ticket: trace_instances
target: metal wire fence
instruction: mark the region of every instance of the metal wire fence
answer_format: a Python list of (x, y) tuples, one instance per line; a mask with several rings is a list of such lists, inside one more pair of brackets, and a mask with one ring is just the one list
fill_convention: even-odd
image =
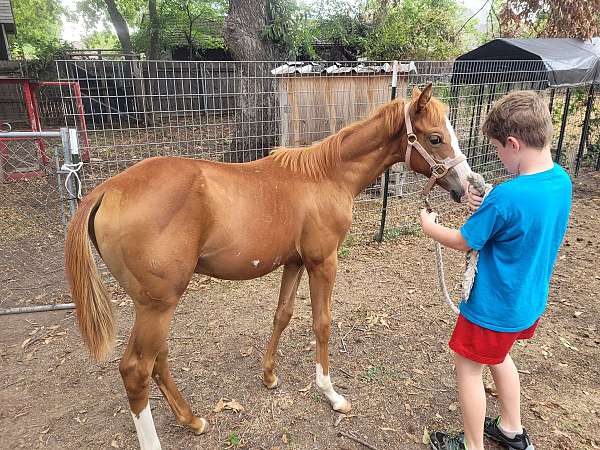
[(68, 216), (68, 195), (63, 184), (64, 178), (60, 171), (63, 161), (64, 150), (60, 132), (40, 133), (0, 133), (0, 309), (61, 301), (66, 291), (63, 266), (63, 248), (65, 227)]
[[(83, 176), (84, 192), (143, 158), (161, 155), (174, 155), (231, 162), (243, 162), (264, 156), (275, 146), (305, 146), (368, 116), (373, 109), (391, 98), (391, 62), (332, 62), (328, 63), (274, 62), (195, 62), (80, 59), (57, 61), (59, 81), (70, 83), (61, 87), (67, 126), (78, 127), (80, 113), (72, 106), (77, 99), (75, 84), (80, 89), (83, 102), (90, 159)], [(436, 95), (450, 105), (450, 116), (456, 130), (460, 144), (472, 167), (493, 183), (503, 180), (507, 175), (488, 142), (481, 134), (481, 124), (493, 101), (514, 89), (532, 89), (542, 92), (557, 112), (568, 94), (548, 89), (544, 65), (539, 61), (466, 61), (459, 64), (447, 61), (401, 62), (398, 85), (398, 96), (407, 97), (414, 87), (433, 82)], [(399, 165), (392, 170), (386, 234), (393, 235), (412, 225), (421, 202), (417, 195), (423, 182), (422, 178), (407, 172)], [(371, 236), (378, 228), (383, 205), (381, 180), (376, 180), (357, 198), (353, 233)], [(572, 167), (579, 142), (580, 123), (572, 119), (574, 133), (564, 132), (561, 147), (563, 163)], [(454, 210), (456, 206), (446, 201), (446, 196), (438, 191), (433, 195), (442, 211)], [(555, 116), (558, 138), (563, 115)]]
[[(0, 133), (0, 313), (10, 308), (69, 301), (63, 271), (63, 249), (65, 226), (76, 204), (65, 188), (66, 174), (62, 164), (69, 161), (69, 131), (39, 132), (62, 123), (76, 130), (84, 165), (81, 175), (84, 194), (101, 182), (145, 158), (162, 155), (172, 155), (240, 163), (265, 156), (275, 146), (303, 147), (328, 136), (355, 121), (366, 118), (375, 108), (391, 99), (391, 62), (318, 63), (256, 62), (190, 62), (89, 59), (81, 58), (57, 62), (59, 82), (36, 82), (28, 96), (21, 85), (1, 85), (4, 101), (0, 101), (0, 122), (10, 122), (13, 128), (31, 129), (37, 123), (38, 133)], [(573, 173), (586, 164), (600, 169), (600, 119), (595, 112), (600, 110), (600, 100), (594, 94), (594, 86), (566, 89), (549, 89), (544, 66), (540, 61), (470, 61), (466, 62), (401, 62), (396, 95), (409, 98), (413, 87), (434, 83), (434, 94), (449, 105), (449, 115), (471, 167), (493, 183), (508, 178), (491, 145), (481, 134), (481, 125), (493, 102), (511, 90), (532, 89), (541, 92), (548, 102), (555, 126), (554, 157)], [(373, 181), (356, 199), (353, 226), (349, 240), (369, 239), (379, 232), (385, 205), (387, 216), (383, 234), (384, 239), (417, 232), (416, 217), (422, 203), (418, 194), (425, 180), (397, 165), (391, 169), (388, 197), (384, 200), (383, 176)], [(464, 211), (437, 188), (432, 195), (436, 209), (447, 216)]]
[[(344, 126), (367, 117), (375, 108), (391, 99), (391, 62), (317, 63), (257, 62), (191, 62), (84, 59), (57, 61), (59, 82), (40, 83), (35, 101), (41, 124), (54, 127), (58, 120), (77, 130), (84, 168), (81, 174), (84, 193), (140, 160), (157, 155), (173, 155), (230, 162), (243, 162), (264, 156), (275, 146), (303, 147), (340, 130)], [(65, 224), (74, 205), (64, 187), (64, 142), (55, 131), (52, 138), (47, 134), (11, 136), (0, 132), (0, 307), (57, 301), (66, 291), (62, 261)], [(465, 62), (428, 61), (400, 63), (397, 96), (408, 97), (414, 87), (433, 82), (435, 94), (450, 106), (449, 115), (471, 167), (495, 183), (508, 177), (489, 143), (481, 134), (481, 124), (494, 101), (514, 89), (533, 89), (542, 93), (549, 103), (556, 129), (553, 151), (558, 160), (573, 173), (581, 164), (600, 165), (600, 118), (593, 113), (600, 109), (592, 87), (577, 89), (548, 89), (546, 71), (539, 61)], [(407, 172), (400, 163), (391, 169), (384, 239), (415, 232), (423, 177)], [(373, 181), (356, 199), (351, 240), (356, 236), (368, 239), (379, 231), (384, 206), (382, 177)], [(437, 188), (433, 195), (436, 209), (448, 215), (462, 210)], [(19, 101), (19, 87), (10, 102)], [(23, 126), (29, 128), (31, 120), (24, 117)], [(3, 116), (0, 121), (19, 122)], [(16, 109), (22, 117), (26, 109)]]

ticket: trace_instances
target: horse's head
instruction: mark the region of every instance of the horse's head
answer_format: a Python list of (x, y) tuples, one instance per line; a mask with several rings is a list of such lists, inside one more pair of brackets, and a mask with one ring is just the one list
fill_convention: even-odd
[(405, 121), (406, 135), (399, 140), (406, 150), (404, 160), (406, 167), (424, 175), (430, 178), (423, 191), (426, 195), (436, 183), (449, 192), (454, 201), (459, 202), (466, 192), (467, 176), (471, 173), (471, 169), (460, 149), (455, 132), (447, 116), (447, 107), (437, 99), (432, 97), (432, 85), (430, 84), (421, 92), (418, 88), (414, 88), (412, 101), (405, 105)]

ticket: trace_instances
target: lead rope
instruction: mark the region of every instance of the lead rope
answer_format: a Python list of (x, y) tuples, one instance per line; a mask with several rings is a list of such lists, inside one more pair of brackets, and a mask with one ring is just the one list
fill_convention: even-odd
[[(477, 265), (479, 254), (477, 250), (472, 249), (466, 252), (466, 266), (463, 278), (462, 288), (463, 290), (463, 298), (466, 302), (469, 297), (475, 278), (477, 270)], [(439, 285), (444, 299), (455, 314), (459, 314), (459, 309), (450, 297), (445, 281), (445, 276), (442, 252), (442, 247), (439, 242), (435, 241), (435, 245), (436, 265)], [(484, 198), (488, 195), (492, 188), (492, 184), (486, 184), (484, 179), (480, 174), (472, 172), (467, 178), (471, 186), (476, 189), (479, 193), (483, 193)], [(433, 211), (428, 196), (424, 196), (424, 200), (426, 208), (429, 212)]]

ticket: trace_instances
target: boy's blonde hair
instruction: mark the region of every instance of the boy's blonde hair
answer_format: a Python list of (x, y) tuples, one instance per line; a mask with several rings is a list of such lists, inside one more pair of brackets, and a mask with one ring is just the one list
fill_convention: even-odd
[(509, 136), (515, 137), (530, 147), (542, 149), (550, 145), (552, 141), (553, 131), (552, 121), (548, 107), (540, 95), (533, 91), (515, 91), (495, 102), (484, 122), (482, 128), (483, 133), (490, 138), (494, 138), (505, 145)]

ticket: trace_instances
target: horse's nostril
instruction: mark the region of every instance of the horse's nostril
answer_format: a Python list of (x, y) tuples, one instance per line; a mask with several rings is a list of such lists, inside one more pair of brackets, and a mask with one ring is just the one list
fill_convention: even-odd
[(460, 203), (462, 198), (463, 193), (457, 190), (453, 189), (450, 191), (451, 197), (455, 202)]

